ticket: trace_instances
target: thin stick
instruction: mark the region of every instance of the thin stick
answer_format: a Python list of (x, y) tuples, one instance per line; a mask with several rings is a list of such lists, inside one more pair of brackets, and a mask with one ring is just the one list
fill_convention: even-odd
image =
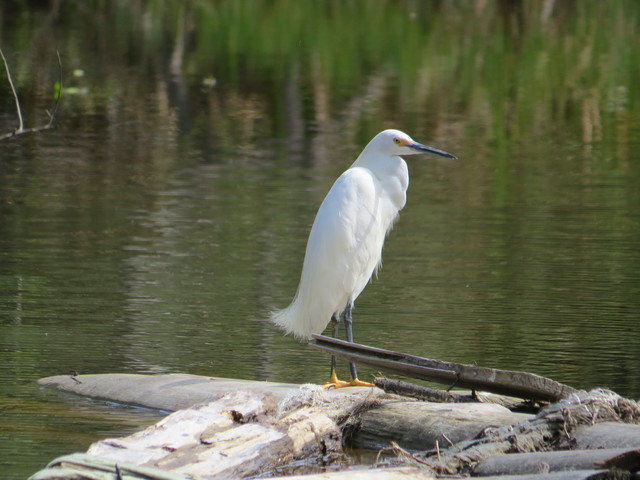
[(435, 470), (436, 466), (431, 463), (427, 461), (421, 459), (401, 447), (395, 442), (391, 440), (390, 444), (393, 451), (397, 454), (407, 459), (409, 459), (418, 463), (429, 467)]
[(12, 131), (6, 134), (0, 135), (0, 140), (2, 140), (19, 135), (38, 132), (54, 128), (53, 124), (55, 119), (59, 104), (59, 101), (62, 94), (62, 64), (59, 50), (56, 50), (59, 68), (59, 86), (52, 112), (46, 111), (49, 116), (49, 121), (46, 125), (25, 129), (24, 127), (19, 100), (12, 79), (7, 61), (1, 49), (0, 50), (0, 55), (3, 59), (8, 78), (14, 97), (19, 119), (19, 128)]
[(19, 120), (19, 128), (14, 132), (15, 134), (19, 133), (23, 131), (23, 120), (19, 100), (12, 79), (8, 63), (1, 48), (0, 49), (0, 55), (3, 60), (7, 74), (8, 80), (12, 90), (14, 97), (16, 105), (17, 112)]

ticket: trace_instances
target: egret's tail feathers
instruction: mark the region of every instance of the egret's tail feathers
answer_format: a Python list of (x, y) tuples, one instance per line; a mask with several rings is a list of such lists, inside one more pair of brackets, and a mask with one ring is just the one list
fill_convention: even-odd
[(270, 320), (285, 331), (288, 334), (292, 334), (297, 338), (305, 340), (311, 340), (313, 331), (312, 333), (308, 321), (300, 315), (299, 309), (297, 304), (295, 301), (285, 309), (272, 312), (270, 316)]

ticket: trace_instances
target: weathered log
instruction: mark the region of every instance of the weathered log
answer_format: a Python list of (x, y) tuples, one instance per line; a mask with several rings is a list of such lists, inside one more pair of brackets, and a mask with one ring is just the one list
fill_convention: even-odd
[[(119, 478), (123, 480), (191, 480), (191, 477), (150, 467), (142, 467), (129, 463), (125, 463), (85, 454), (73, 454), (55, 459), (44, 469), (32, 476), (29, 480), (65, 480), (76, 479), (113, 480)], [(412, 467), (370, 468), (363, 467), (331, 472), (281, 477), (270, 477), (291, 480), (371, 480), (381, 479), (388, 480), (431, 480), (435, 479), (434, 475), (418, 468)]]
[(301, 385), (282, 383), (262, 382), (182, 374), (152, 375), (124, 374), (98, 374), (96, 375), (63, 375), (44, 378), (37, 381), (41, 386), (50, 387), (94, 398), (106, 399), (111, 401), (169, 411), (175, 411), (220, 398), (231, 391), (246, 390), (271, 393), (278, 402), (294, 391)]
[(553, 451), (518, 454), (495, 455), (480, 462), (473, 470), (473, 476), (540, 474), (551, 472), (571, 470), (589, 470), (601, 468), (632, 471), (640, 470), (640, 451), (621, 448), (614, 449), (584, 450), (573, 450)]
[[(379, 478), (387, 480), (430, 480), (440, 478), (427, 471), (415, 468), (399, 467), (394, 468), (364, 469), (306, 475), (282, 477), (283, 480), (375, 480)], [(547, 474), (521, 475), (509, 475), (493, 477), (483, 477), (483, 480), (625, 480), (625, 477), (605, 470), (581, 470), (579, 471), (555, 472)]]
[(392, 467), (390, 468), (352, 468), (347, 470), (341, 471), (321, 473), (305, 475), (299, 475), (283, 477), (275, 477), (284, 480), (378, 480), (435, 480), (435, 475), (427, 471), (413, 467)]
[(629, 480), (630, 476), (625, 473), (614, 472), (606, 470), (576, 470), (574, 471), (562, 471), (543, 474), (510, 475), (498, 476), (492, 476), (482, 477), (482, 480)]
[(375, 348), (314, 334), (314, 342), (310, 346), (357, 363), (392, 373), (419, 379), (437, 382), (445, 385), (491, 392), (531, 400), (557, 401), (578, 392), (573, 388), (550, 379), (526, 372), (509, 371), (441, 361)]
[(441, 452), (428, 452), (418, 457), (439, 472), (454, 474), (470, 467), (491, 456), (506, 453), (531, 452), (548, 449), (548, 446), (562, 438), (570, 439), (578, 424), (590, 423), (599, 418), (603, 420), (612, 420), (631, 417), (638, 407), (636, 402), (626, 400), (611, 392), (597, 390), (590, 392), (581, 392), (568, 399), (549, 406), (542, 410), (535, 418), (511, 427), (501, 427), (494, 430), (487, 430), (482, 437), (474, 441), (460, 442)]
[(215, 401), (175, 412), (153, 426), (122, 439), (109, 439), (98, 442), (91, 446), (87, 453), (116, 461), (157, 468), (188, 476), (194, 476), (206, 480), (247, 477), (274, 470), (294, 460), (323, 460), (341, 454), (342, 442), (341, 426), (353, 416), (354, 411), (370, 403), (376, 395), (385, 395), (378, 389), (345, 389), (350, 391), (328, 391), (316, 386), (306, 386), (278, 405), (271, 394), (246, 391), (234, 391)]
[[(260, 458), (254, 459), (252, 454), (260, 448), (278, 455), (285, 455), (292, 447), (292, 441), (283, 429), (271, 428), (262, 425), (257, 419), (275, 414), (276, 404), (271, 395), (246, 392), (234, 392), (215, 401), (175, 412), (154, 425), (142, 431), (121, 439), (107, 439), (93, 444), (88, 450), (88, 454), (130, 463), (161, 468), (180, 473), (180, 466), (190, 463), (218, 463), (215, 472), (235, 472), (238, 465), (247, 464), (248, 469), (261, 467)], [(206, 458), (199, 447), (211, 445), (217, 441), (217, 445), (206, 452)], [(234, 456), (227, 453), (234, 452)]]
[(570, 439), (566, 440), (562, 446), (578, 449), (600, 449), (617, 448), (640, 449), (640, 425), (636, 424), (628, 424), (612, 422), (605, 422), (592, 425), (580, 425), (575, 428)]
[(529, 452), (541, 449), (547, 445), (550, 440), (554, 438), (559, 430), (559, 426), (554, 422), (540, 421), (536, 422), (525, 422), (513, 427), (500, 427), (487, 436), (480, 439), (458, 443), (437, 454), (436, 452), (429, 452), (424, 458), (432, 468), (441, 473), (455, 474), (465, 468), (491, 456), (510, 452), (515, 450)]
[(409, 450), (430, 450), (437, 447), (444, 448), (454, 443), (475, 438), (486, 429), (500, 426), (517, 424), (534, 416), (514, 413), (502, 406), (493, 404), (467, 403), (444, 404), (414, 401), (390, 401), (378, 405), (361, 414), (359, 429), (353, 435), (351, 443), (355, 448), (378, 449), (388, 446), (392, 441)]
[[(59, 385), (62, 377), (65, 388), (85, 395), (148, 406), (168, 405), (167, 400), (175, 395), (188, 404), (203, 398), (216, 400), (166, 418), (155, 426), (124, 439), (104, 440), (89, 451), (106, 455), (118, 462), (142, 463), (146, 466), (161, 466), (175, 473), (197, 474), (207, 479), (247, 476), (276, 470), (292, 460), (325, 461), (327, 454), (340, 455), (340, 436), (346, 425), (361, 422), (362, 428), (353, 430), (368, 442), (357, 446), (379, 447), (394, 440), (413, 450), (438, 447), (425, 453), (406, 455), (410, 460), (439, 473), (460, 474), (491, 455), (547, 449), (564, 437), (571, 439), (573, 434), (598, 421), (639, 421), (640, 405), (607, 391), (579, 392), (567, 399), (547, 407), (534, 418), (503, 409), (504, 419), (486, 419), (487, 409), (503, 408), (488, 404), (433, 404), (395, 399), (376, 388), (353, 388), (327, 391), (316, 386), (286, 386), (291, 393), (277, 404), (271, 388), (282, 397), (282, 385), (191, 376), (98, 376), (61, 377), (41, 383)], [(637, 438), (638, 429), (615, 422), (605, 427), (614, 431), (610, 438)], [(628, 452), (620, 458), (603, 461), (602, 468), (616, 469), (625, 462), (634, 462), (634, 454)], [(592, 439), (601, 436), (597, 429), (584, 434)], [(460, 434), (459, 422), (471, 428)], [(241, 391), (243, 384), (253, 391)], [(225, 389), (232, 391), (221, 397)]]
[(141, 467), (137, 465), (103, 458), (81, 453), (76, 453), (58, 458), (49, 463), (44, 469), (31, 476), (28, 480), (65, 480), (76, 479), (113, 480), (119, 478), (126, 480), (187, 480), (185, 476), (151, 467)]

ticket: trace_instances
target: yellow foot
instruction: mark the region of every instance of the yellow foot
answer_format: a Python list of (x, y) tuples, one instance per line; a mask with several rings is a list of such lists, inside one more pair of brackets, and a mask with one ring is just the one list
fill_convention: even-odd
[(326, 389), (333, 389), (346, 387), (351, 386), (349, 382), (339, 380), (336, 373), (335, 369), (332, 367), (330, 375), (330, 378), (328, 382), (323, 384), (322, 387)]
[(332, 375), (330, 381), (322, 385), (323, 388), (328, 389), (335, 389), (340, 388), (357, 386), (364, 387), (375, 387), (375, 385), (371, 383), (362, 381), (356, 378), (352, 379), (350, 382), (339, 380), (336, 376)]
[(323, 384), (321, 386), (326, 389), (334, 389), (347, 387), (351, 386), (351, 383), (346, 381), (336, 379), (334, 380), (330, 380), (330, 381)]
[(351, 386), (370, 387), (374, 387), (376, 386), (372, 383), (362, 381), (356, 378), (355, 378), (351, 380), (350, 384)]

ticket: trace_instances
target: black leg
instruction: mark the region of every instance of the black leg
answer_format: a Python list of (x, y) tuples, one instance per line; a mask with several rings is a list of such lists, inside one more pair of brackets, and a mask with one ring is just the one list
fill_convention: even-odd
[[(352, 304), (353, 303), (349, 302), (346, 307), (344, 313), (344, 318), (346, 333), (347, 341), (354, 343), (352, 325)], [(355, 365), (353, 362), (349, 362), (350, 371), (352, 380), (357, 380), (357, 370)]]
[[(323, 387), (328, 388), (339, 388), (351, 386), (360, 386), (373, 387), (374, 385), (370, 383), (358, 380), (356, 367), (353, 362), (349, 362), (351, 377), (352, 377), (350, 382), (341, 381), (337, 378), (336, 369), (336, 359), (334, 355), (332, 355), (331, 362), (331, 373), (329, 382), (323, 384)], [(352, 318), (352, 310), (353, 306), (351, 302), (349, 302), (344, 311), (344, 317), (347, 340), (353, 343)], [(339, 322), (336, 316), (332, 314), (331, 321), (333, 332), (333, 337), (337, 338)]]
[[(333, 354), (331, 357), (331, 365), (330, 378), (328, 382), (322, 385), (327, 388), (338, 388), (349, 385), (347, 382), (341, 381), (337, 378), (336, 367), (336, 358)], [(336, 338), (337, 337), (339, 321), (337, 316), (333, 315), (332, 314), (331, 321), (333, 333), (333, 337)]]
[[(335, 314), (331, 318), (331, 322), (333, 334), (332, 332), (333, 339), (338, 337), (339, 321)], [(337, 378), (336, 371), (336, 359), (335, 355), (331, 355), (331, 366), (330, 379)]]

